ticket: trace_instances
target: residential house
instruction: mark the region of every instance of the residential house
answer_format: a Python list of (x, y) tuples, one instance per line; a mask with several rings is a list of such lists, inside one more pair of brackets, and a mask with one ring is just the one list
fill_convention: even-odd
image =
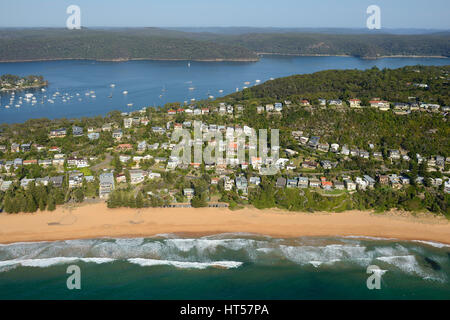
[(53, 177), (50, 177), (49, 182), (50, 183), (56, 188), (61, 188), (63, 184), (64, 176), (57, 176)]
[(390, 150), (389, 153), (389, 158), (392, 160), (400, 160), (401, 156), (400, 151), (398, 150)]
[(316, 148), (319, 143), (320, 137), (316, 136), (312, 136), (309, 140), (308, 145), (313, 148)]
[(140, 141), (139, 143), (138, 141), (137, 151), (140, 152), (145, 152), (147, 148), (147, 144), (146, 141)]
[(327, 181), (326, 178), (327, 177), (321, 177), (321, 185), (322, 189), (327, 190), (331, 190), (333, 185), (331, 181)]
[(69, 188), (75, 188), (80, 187), (82, 186), (83, 178), (84, 177), (83, 173), (76, 171), (74, 171), (69, 173), (69, 179), (68, 177), (69, 184)]
[(20, 182), (20, 186), (25, 189), (29, 187), (27, 186), (31, 185), (29, 184), (35, 181), (35, 179), (33, 179), (23, 178)]
[(47, 186), (49, 182), (49, 177), (46, 177), (42, 178), (36, 178), (35, 182), (37, 186), (38, 185)]
[(326, 170), (328, 170), (332, 168), (332, 166), (331, 161), (327, 160), (323, 160), (320, 162), (322, 167)]
[(0, 190), (4, 192), (5, 192), (12, 186), (13, 182), (14, 181), (3, 181), (0, 185)]
[(304, 107), (310, 106), (310, 104), (309, 100), (304, 99), (300, 101), (300, 105)]
[(330, 151), (334, 153), (337, 153), (339, 150), (339, 145), (340, 144), (335, 143), (331, 144), (331, 146)]
[(31, 151), (31, 143), (23, 143), (25, 144), (21, 144), (20, 148), (21, 152), (27, 152)]
[(39, 165), (45, 168), (51, 166), (52, 164), (52, 160), (50, 159), (42, 159), (44, 160), (40, 160), (38, 161), (38, 165)]
[(389, 175), (390, 184), (392, 188), (396, 189), (400, 189), (402, 185), (401, 184), (400, 179), (397, 174), (391, 174), (393, 175)]
[(30, 165), (34, 165), (38, 164), (38, 161), (35, 159), (31, 159), (29, 160), (23, 160), (23, 165), (26, 166)]
[(124, 152), (133, 150), (133, 146), (130, 144), (119, 144), (116, 148), (117, 151), (120, 152)]
[(113, 131), (112, 136), (113, 138), (117, 140), (121, 140), (122, 136), (123, 138), (123, 133), (121, 129), (117, 129)]
[(298, 187), (301, 188), (308, 188), (309, 184), (309, 180), (308, 177), (298, 177)]
[(350, 107), (353, 108), (361, 108), (361, 100), (359, 99), (350, 99), (349, 102)]
[(183, 195), (189, 200), (190, 200), (194, 197), (195, 193), (194, 189), (190, 188), (184, 188), (183, 191)]
[(143, 170), (131, 170), (129, 171), (130, 175), (130, 183), (133, 184), (137, 184), (142, 183), (145, 179), (146, 174), (145, 173)]
[(318, 151), (324, 152), (328, 152), (329, 151), (329, 147), (330, 148), (328, 143), (319, 143), (317, 146)]
[(152, 127), (152, 132), (160, 134), (163, 134), (167, 131), (164, 128), (160, 127)]
[(83, 128), (78, 126), (73, 126), (72, 129), (72, 133), (74, 137), (78, 137), (83, 136)]
[(102, 130), (103, 132), (107, 131), (105, 132), (110, 132), (112, 129), (112, 123), (108, 123), (106, 124), (105, 124), (102, 126)]
[(328, 100), (328, 105), (333, 106), (342, 106), (343, 104), (342, 100), (338, 99), (330, 99), (332, 100)]
[(312, 161), (303, 161), (302, 163), (302, 167), (306, 169), (316, 169), (318, 165), (316, 162)]
[(357, 184), (350, 179), (345, 179), (344, 182), (344, 184), (347, 190), (350, 191), (355, 191), (357, 186), (355, 185)]
[(297, 188), (298, 184), (298, 178), (296, 177), (292, 178), (288, 178), (287, 180), (286, 187), (289, 188)]
[(68, 131), (64, 128), (59, 128), (61, 129), (51, 130), (50, 133), (50, 138), (61, 138), (66, 136), (67, 132)]
[(321, 185), (321, 181), (319, 179), (315, 178), (310, 178), (309, 181), (309, 186), (312, 188), (320, 188)]
[(339, 181), (334, 181), (334, 183), (333, 184), (335, 189), (338, 190), (345, 190), (345, 186), (343, 182)]
[(274, 109), (274, 105), (272, 104), (266, 104), (265, 109), (266, 107), (266, 112), (272, 112)]
[(109, 197), (109, 196), (113, 191), (115, 187), (114, 176), (112, 172), (105, 172), (99, 175), (99, 195), (101, 199)]
[(340, 153), (345, 156), (348, 156), (350, 154), (350, 150), (348, 149), (347, 145), (344, 145), (342, 148)]
[(448, 194), (450, 193), (450, 180), (446, 180), (448, 181), (445, 181), (444, 186), (444, 192)]
[(91, 132), (93, 133), (88, 133), (87, 138), (88, 136), (88, 139), (92, 141), (94, 140), (98, 140), (100, 136), (101, 135), (97, 132)]
[(224, 190), (227, 191), (231, 191), (234, 185), (234, 181), (230, 178), (227, 176), (225, 176), (224, 179)]
[(240, 189), (245, 196), (248, 192), (248, 185), (246, 177), (243, 175), (239, 175), (241, 176), (236, 177), (235, 181), (236, 185), (236, 189), (239, 191)]
[(70, 166), (74, 167), (75, 166), (79, 168), (88, 167), (89, 165), (88, 160), (84, 158), (72, 157), (67, 159), (67, 165)]
[(258, 176), (252, 176), (251, 178), (250, 176), (249, 183), (252, 185), (259, 185), (261, 182), (261, 178)]
[(373, 188), (375, 185), (375, 180), (371, 177), (367, 175), (363, 175), (363, 178), (369, 188)]

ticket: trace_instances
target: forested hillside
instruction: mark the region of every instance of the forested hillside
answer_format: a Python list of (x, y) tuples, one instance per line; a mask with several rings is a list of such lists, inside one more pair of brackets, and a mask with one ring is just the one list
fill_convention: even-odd
[[(363, 99), (363, 103), (372, 98), (376, 97), (394, 102), (408, 102), (411, 96), (422, 101), (433, 102), (443, 105), (450, 105), (449, 86), (449, 78), (450, 66), (439, 67), (429, 66), (409, 66), (398, 69), (382, 69), (374, 68), (366, 70), (327, 70), (311, 74), (297, 75), (276, 79), (227, 96), (222, 100), (234, 100), (239, 101), (253, 99), (283, 99), (295, 96), (300, 98), (313, 99), (321, 98), (330, 99), (347, 99), (356, 98)], [(426, 84), (428, 88), (421, 88), (417, 84)]]
[(99, 60), (144, 59), (227, 60), (256, 61), (260, 53), (300, 55), (347, 55), (368, 58), (402, 55), (407, 56), (450, 56), (450, 33), (444, 32), (433, 34), (407, 35), (377, 34), (344, 34), (287, 32), (288, 33), (262, 33), (258, 32), (235, 35), (231, 34), (204, 32), (186, 32), (154, 28), (125, 28), (72, 30), (62, 29), (0, 29), (0, 61), (40, 60), (53, 59), (95, 59)]
[(111, 60), (144, 59), (168, 60), (172, 59), (193, 60), (248, 60), (253, 61), (257, 60), (257, 55), (249, 50), (242, 47), (200, 40), (196, 40), (185, 37), (174, 36), (171, 32), (167, 35), (163, 32), (142, 33), (136, 32), (97, 30), (65, 30), (61, 29), (51, 30), (40, 30), (4, 31), (0, 32), (0, 61), (76, 59)]

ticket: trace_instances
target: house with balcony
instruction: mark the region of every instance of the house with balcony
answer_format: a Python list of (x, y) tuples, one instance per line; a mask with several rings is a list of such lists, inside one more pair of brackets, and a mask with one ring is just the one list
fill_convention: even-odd
[(108, 198), (111, 193), (113, 192), (115, 187), (114, 176), (112, 172), (105, 172), (99, 175), (99, 195), (101, 199)]

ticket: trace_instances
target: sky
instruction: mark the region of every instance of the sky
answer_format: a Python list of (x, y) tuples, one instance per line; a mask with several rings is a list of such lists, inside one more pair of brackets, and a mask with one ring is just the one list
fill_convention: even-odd
[(78, 5), (81, 10), (81, 25), (85, 27), (105, 26), (112, 27), (223, 27), (229, 26), (319, 28), (365, 28), (368, 15), (365, 10), (371, 5), (378, 5), (381, 10), (381, 28), (388, 28), (450, 29), (450, 0), (219, 0), (68, 0), (0, 0), (0, 27), (65, 27), (68, 16), (65, 9), (70, 5)]

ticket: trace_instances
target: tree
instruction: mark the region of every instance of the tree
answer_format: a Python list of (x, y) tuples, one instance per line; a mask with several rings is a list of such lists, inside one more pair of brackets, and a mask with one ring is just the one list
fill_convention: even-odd
[(46, 205), (44, 199), (41, 198), (39, 201), (39, 210), (41, 211), (45, 211), (46, 207)]
[(84, 198), (84, 193), (82, 189), (80, 188), (79, 188), (75, 190), (75, 201), (79, 203), (83, 202)]
[(136, 198), (136, 208), (142, 208), (144, 205), (144, 200), (141, 192), (139, 192)]
[(48, 205), (47, 209), (50, 211), (54, 211), (56, 209), (56, 205), (55, 200), (52, 194), (50, 194), (48, 198)]

